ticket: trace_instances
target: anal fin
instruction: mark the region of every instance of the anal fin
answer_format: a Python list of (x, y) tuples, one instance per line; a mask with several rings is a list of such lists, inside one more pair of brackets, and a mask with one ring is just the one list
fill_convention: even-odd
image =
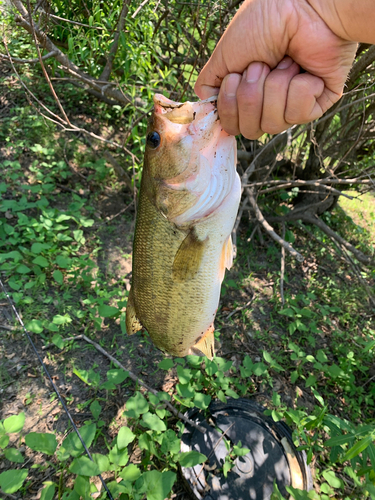
[(230, 234), (227, 239), (225, 241), (223, 246), (220, 260), (219, 275), (220, 281), (223, 281), (225, 272), (225, 268), (229, 270), (232, 266), (233, 262), (233, 246), (231, 236)]
[(135, 307), (134, 301), (133, 288), (131, 288), (129, 294), (127, 303), (126, 314), (126, 328), (128, 335), (131, 335), (142, 329), (143, 327), (141, 323), (137, 317)]
[(211, 324), (209, 328), (206, 331), (201, 338), (195, 345), (190, 348), (189, 354), (200, 356), (205, 356), (211, 360), (214, 355), (214, 324)]

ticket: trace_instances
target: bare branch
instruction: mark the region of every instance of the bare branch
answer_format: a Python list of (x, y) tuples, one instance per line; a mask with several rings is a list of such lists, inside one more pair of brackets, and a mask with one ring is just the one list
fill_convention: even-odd
[(373, 260), (372, 258), (367, 256), (348, 242), (333, 230), (318, 217), (314, 216), (304, 215), (303, 217), (299, 217), (305, 222), (308, 223), (313, 224), (320, 228), (323, 232), (343, 246), (353, 254), (358, 261), (364, 264), (370, 264)]
[(34, 21), (32, 26), (28, 20), (28, 14), (23, 4), (20, 0), (11, 0), (21, 15), (15, 17), (16, 23), (32, 35), (35, 31), (35, 35), (39, 43), (49, 52), (55, 52), (54, 58), (61, 64), (61, 70), (70, 74), (93, 89), (104, 94), (109, 97), (123, 104), (132, 104), (136, 106), (144, 106), (144, 104), (141, 100), (137, 98), (133, 101), (130, 97), (113, 87), (115, 84), (108, 85), (108, 81), (99, 81), (87, 74), (81, 71), (52, 41), (46, 34), (44, 31), (40, 30)]
[[(26, 64), (26, 63), (30, 64), (34, 64), (40, 62), (40, 58), (30, 59), (23, 59), (12, 57), (12, 61), (18, 63)], [(43, 61), (55, 56), (56, 55), (55, 51), (53, 51), (43, 56), (41, 56), (41, 60), (43, 60)], [(0, 58), (5, 60), (10, 61), (10, 57), (8, 55), (0, 54)]]
[(117, 51), (119, 43), (120, 35), (124, 28), (125, 22), (126, 17), (129, 9), (130, 0), (124, 0), (123, 4), (114, 38), (109, 54), (107, 58), (107, 62), (101, 74), (100, 79), (101, 80), (107, 81), (112, 71), (113, 62), (116, 56)]
[(258, 206), (255, 198), (253, 190), (249, 188), (245, 188), (245, 190), (249, 199), (250, 203), (254, 209), (257, 220), (271, 237), (273, 239), (283, 247), (294, 257), (300, 262), (304, 261), (304, 257), (298, 252), (287, 242), (279, 236), (276, 233), (269, 223), (265, 219)]

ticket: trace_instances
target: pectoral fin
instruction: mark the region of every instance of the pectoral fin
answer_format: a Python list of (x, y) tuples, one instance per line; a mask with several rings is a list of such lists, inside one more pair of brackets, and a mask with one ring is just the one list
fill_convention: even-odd
[(128, 298), (126, 312), (126, 328), (128, 335), (131, 335), (143, 328), (143, 327), (136, 315), (136, 312), (134, 302), (133, 288), (131, 288)]
[(192, 279), (197, 273), (201, 264), (205, 248), (208, 241), (208, 236), (204, 241), (199, 240), (195, 233), (194, 229), (188, 233), (188, 234), (182, 242), (177, 252), (172, 266), (173, 278), (177, 281), (182, 281)]
[(230, 269), (233, 263), (233, 246), (231, 236), (230, 234), (224, 243), (222, 250), (221, 257), (220, 261), (219, 274), (220, 281), (223, 281), (225, 272), (225, 269)]
[(214, 325), (212, 324), (203, 335), (201, 339), (189, 350), (189, 354), (200, 356), (205, 356), (212, 360), (214, 353)]

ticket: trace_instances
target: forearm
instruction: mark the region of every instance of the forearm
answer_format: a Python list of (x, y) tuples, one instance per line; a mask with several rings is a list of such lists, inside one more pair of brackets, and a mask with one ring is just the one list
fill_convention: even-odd
[(308, 0), (308, 2), (320, 16), (334, 33), (344, 39), (357, 42), (361, 42), (375, 44), (375, 0)]

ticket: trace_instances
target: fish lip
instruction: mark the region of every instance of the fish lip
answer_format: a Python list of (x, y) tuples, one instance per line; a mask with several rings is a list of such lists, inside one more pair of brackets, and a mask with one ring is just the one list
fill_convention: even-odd
[(212, 123), (218, 119), (217, 110), (217, 96), (212, 96), (208, 99), (196, 102), (187, 101), (183, 103), (173, 101), (161, 94), (154, 94), (154, 113), (163, 119), (165, 119), (173, 123), (190, 126), (194, 123), (195, 125), (205, 119), (207, 115), (212, 113), (213, 111), (216, 116)]

